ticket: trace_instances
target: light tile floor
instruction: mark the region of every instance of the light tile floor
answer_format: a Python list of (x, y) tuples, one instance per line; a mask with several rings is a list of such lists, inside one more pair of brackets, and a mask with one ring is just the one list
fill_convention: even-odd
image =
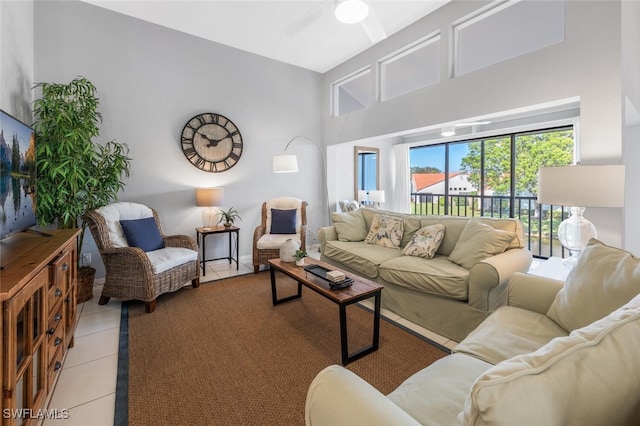
[[(74, 347), (69, 350), (57, 383), (49, 403), (48, 409), (68, 410), (68, 419), (44, 420), (43, 426), (62, 424), (66, 426), (97, 426), (114, 424), (114, 414), (121, 303), (113, 299), (105, 306), (98, 305), (102, 285), (98, 282), (94, 288), (94, 297), (88, 301), (78, 305), (79, 322), (76, 330)], [(226, 260), (208, 262), (206, 276), (201, 278), (201, 282), (224, 278), (253, 272), (253, 265), (241, 262), (237, 271), (235, 264), (230, 265)], [(448, 348), (453, 348), (457, 343), (406, 320), (392, 312), (382, 309), (382, 315), (411, 329)], [(319, 252), (309, 251), (310, 256), (319, 258)]]

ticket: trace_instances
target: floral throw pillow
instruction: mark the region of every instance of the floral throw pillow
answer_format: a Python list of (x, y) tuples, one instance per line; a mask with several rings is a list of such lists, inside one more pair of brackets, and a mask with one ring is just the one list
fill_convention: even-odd
[(416, 231), (411, 240), (403, 250), (401, 255), (408, 256), (413, 256), (425, 258), (433, 258), (443, 239), (445, 234), (445, 226), (441, 224), (433, 224), (435, 225), (426, 226)]
[(393, 248), (398, 248), (401, 242), (404, 230), (404, 223), (402, 219), (384, 215), (376, 214), (373, 218), (368, 234), (363, 242), (370, 244)]

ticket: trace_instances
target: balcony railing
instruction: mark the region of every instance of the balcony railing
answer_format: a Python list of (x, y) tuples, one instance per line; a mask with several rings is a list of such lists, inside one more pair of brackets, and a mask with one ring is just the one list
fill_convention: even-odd
[(569, 207), (563, 206), (555, 206), (538, 203), (536, 197), (485, 196), (475, 195), (450, 195), (430, 193), (411, 193), (412, 213), (423, 215), (446, 215), (468, 217), (476, 217), (480, 216), (489, 217), (505, 218), (512, 217), (520, 219), (523, 226), (527, 247), (535, 257), (546, 258), (553, 256), (565, 257), (565, 250), (560, 243), (557, 237), (557, 230), (560, 223), (569, 216)]

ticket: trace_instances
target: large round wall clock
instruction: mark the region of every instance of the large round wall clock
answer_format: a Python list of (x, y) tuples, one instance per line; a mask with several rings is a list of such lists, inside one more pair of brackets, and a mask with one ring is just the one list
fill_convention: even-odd
[(242, 137), (238, 129), (232, 121), (222, 115), (214, 113), (202, 113), (190, 119), (183, 128), (181, 136), (181, 144), (182, 150), (187, 159), (196, 167), (207, 172), (223, 172), (233, 167), (240, 159), (243, 149), (243, 142)]

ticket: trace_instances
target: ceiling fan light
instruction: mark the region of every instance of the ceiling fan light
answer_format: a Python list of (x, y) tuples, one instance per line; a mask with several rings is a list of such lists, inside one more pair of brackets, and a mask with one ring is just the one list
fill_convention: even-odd
[(339, 22), (350, 24), (358, 23), (364, 20), (368, 16), (369, 8), (365, 2), (361, 0), (342, 0), (337, 3), (335, 10), (335, 15)]

